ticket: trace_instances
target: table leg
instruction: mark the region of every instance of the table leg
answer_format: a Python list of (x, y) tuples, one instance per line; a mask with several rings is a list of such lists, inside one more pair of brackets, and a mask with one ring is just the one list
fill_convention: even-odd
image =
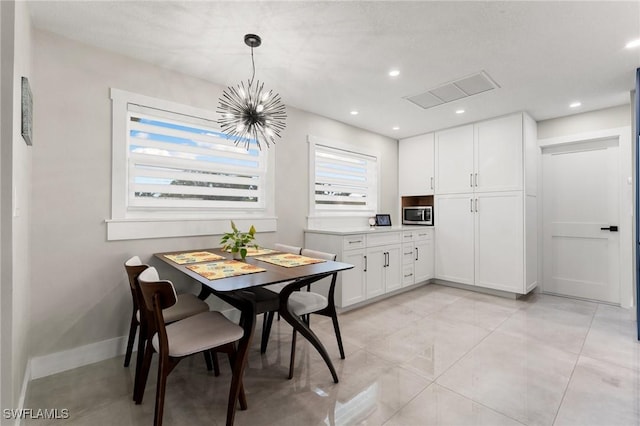
[(279, 313), (294, 329), (305, 337), (316, 349), (322, 357), (330, 371), (335, 384), (339, 382), (337, 374), (330, 358), (324, 346), (315, 334), (301, 318), (291, 313), (288, 309), (288, 299), (292, 292), (324, 277), (315, 277), (310, 280), (300, 280), (288, 285), (279, 292), (280, 298), (280, 306)]
[[(256, 323), (256, 315), (255, 302), (249, 297), (236, 297), (225, 294), (219, 293), (218, 296), (225, 301), (235, 307), (241, 310), (240, 326), (244, 329), (244, 335), (239, 341), (233, 367), (232, 381), (230, 388), (228, 403), (226, 425), (232, 426), (234, 422), (236, 408), (241, 389), (243, 389), (243, 378), (245, 366), (247, 365), (248, 355)], [(246, 398), (241, 404), (241, 409), (247, 409)]]

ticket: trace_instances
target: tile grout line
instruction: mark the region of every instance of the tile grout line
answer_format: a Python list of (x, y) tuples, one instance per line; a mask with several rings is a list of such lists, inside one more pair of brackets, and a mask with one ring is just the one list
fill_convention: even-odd
[(581, 346), (576, 358), (575, 362), (568, 380), (566, 385), (561, 399), (553, 419), (552, 425), (555, 425), (557, 418), (566, 397), (567, 392), (573, 378), (574, 373), (583, 351), (585, 343), (590, 331), (594, 321), (596, 313), (599, 308), (600, 304), (598, 302), (597, 306), (592, 315), (589, 327), (585, 335)]
[(499, 411), (494, 408), (488, 406), (481, 402), (477, 401), (462, 394), (442, 384), (435, 383), (435, 380), (433, 384), (435, 384), (463, 398), (471, 401), (476, 404), (481, 406), (495, 413), (510, 419), (516, 422), (525, 426), (528, 425), (519, 420)]
[(492, 411), (515, 421), (521, 424), (525, 425), (525, 424), (516, 419), (515, 419), (508, 415), (489, 407), (473, 398), (469, 398), (452, 389), (449, 388), (443, 384), (437, 383), (437, 379), (446, 373), (466, 357), (470, 352), (476, 348), (497, 330), (499, 326), (516, 314), (518, 312), (523, 309), (523, 307), (519, 307), (493, 330), (489, 330), (489, 333), (485, 337), (480, 340), (472, 347), (459, 358), (450, 366), (433, 379), (432, 383), (442, 387), (458, 395)]

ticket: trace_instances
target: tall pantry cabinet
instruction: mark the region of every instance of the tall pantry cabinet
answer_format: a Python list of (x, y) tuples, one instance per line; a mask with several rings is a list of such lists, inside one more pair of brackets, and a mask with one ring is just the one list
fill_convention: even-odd
[(436, 233), (435, 256), (435, 277), (438, 279), (521, 294), (527, 293), (537, 285), (537, 169), (538, 150), (535, 121), (525, 113), (520, 113), (445, 130), (435, 133), (435, 227)]

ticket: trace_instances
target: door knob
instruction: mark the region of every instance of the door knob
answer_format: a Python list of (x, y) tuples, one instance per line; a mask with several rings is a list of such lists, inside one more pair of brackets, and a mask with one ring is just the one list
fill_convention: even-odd
[(618, 232), (618, 226), (611, 226), (607, 227), (602, 227), (599, 229), (604, 230), (609, 230), (611, 232)]

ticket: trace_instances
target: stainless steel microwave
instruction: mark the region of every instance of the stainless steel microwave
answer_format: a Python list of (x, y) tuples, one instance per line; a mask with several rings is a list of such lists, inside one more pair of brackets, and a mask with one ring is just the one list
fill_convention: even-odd
[(433, 206), (411, 206), (409, 207), (403, 207), (403, 224), (408, 225), (414, 225), (433, 226)]

